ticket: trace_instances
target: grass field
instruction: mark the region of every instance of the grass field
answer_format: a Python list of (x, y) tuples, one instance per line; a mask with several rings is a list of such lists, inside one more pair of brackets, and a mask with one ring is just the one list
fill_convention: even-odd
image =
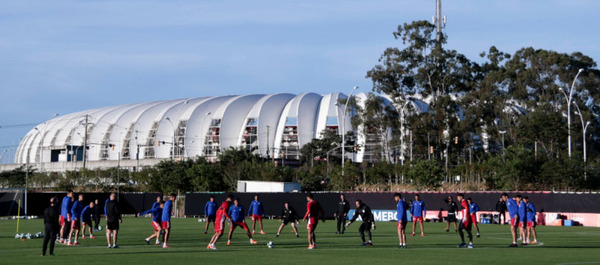
[[(272, 220), (265, 221), (265, 231), (269, 234), (254, 236), (259, 245), (249, 245), (248, 240), (242, 230), (235, 230), (232, 246), (225, 246), (226, 238), (219, 242), (217, 251), (206, 250), (210, 235), (203, 235), (203, 224), (192, 218), (173, 220), (173, 231), (170, 249), (164, 249), (151, 245), (147, 245), (143, 240), (151, 231), (150, 218), (125, 218), (121, 227), (119, 241), (120, 249), (107, 249), (104, 233), (96, 234), (97, 238), (81, 240), (81, 245), (69, 247), (57, 244), (54, 257), (40, 257), (41, 251), (42, 239), (34, 239), (23, 241), (14, 238), (16, 227), (16, 220), (0, 220), (0, 264), (108, 264), (299, 264), (389, 264), (403, 262), (410, 264), (579, 264), (600, 263), (600, 228), (576, 227), (538, 227), (539, 240), (543, 244), (514, 248), (507, 248), (511, 240), (508, 226), (490, 225), (480, 225), (482, 236), (475, 239), (475, 249), (457, 249), (457, 245), (460, 241), (457, 233), (444, 231), (441, 223), (425, 223), (426, 237), (408, 235), (408, 249), (397, 249), (398, 241), (394, 223), (377, 223), (377, 229), (373, 234), (374, 247), (363, 247), (357, 231), (359, 223), (353, 224), (345, 235), (335, 235), (334, 221), (328, 221), (324, 224), (320, 223), (317, 231), (318, 249), (307, 250), (305, 225), (301, 223), (301, 238), (296, 238), (291, 232), (291, 227), (286, 227), (279, 239), (274, 236), (279, 222)], [(43, 230), (42, 220), (22, 220), (20, 232), (33, 234)], [(275, 241), (275, 248), (270, 249), (265, 246), (268, 241)]]

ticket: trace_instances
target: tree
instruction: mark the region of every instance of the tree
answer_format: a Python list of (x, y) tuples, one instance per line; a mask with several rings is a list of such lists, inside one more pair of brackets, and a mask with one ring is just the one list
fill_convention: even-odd
[(438, 162), (431, 160), (423, 160), (416, 163), (408, 169), (407, 177), (412, 180), (414, 185), (421, 189), (425, 189), (436, 188), (440, 185), (444, 177), (443, 172)]

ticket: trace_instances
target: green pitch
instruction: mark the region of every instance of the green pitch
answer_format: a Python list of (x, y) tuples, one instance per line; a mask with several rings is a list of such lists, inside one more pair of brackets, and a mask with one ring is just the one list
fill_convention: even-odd
[[(250, 245), (246, 236), (239, 228), (235, 231), (232, 246), (226, 246), (225, 236), (218, 244), (217, 252), (205, 249), (211, 235), (203, 235), (204, 225), (193, 218), (173, 220), (173, 231), (169, 249), (162, 249), (153, 245), (146, 245), (144, 240), (152, 231), (149, 218), (125, 218), (121, 227), (119, 238), (120, 249), (107, 249), (104, 231), (96, 234), (96, 239), (80, 240), (81, 246), (57, 245), (54, 257), (40, 257), (42, 239), (19, 240), (14, 238), (16, 227), (16, 220), (0, 220), (0, 264), (178, 264), (397, 264), (401, 262), (412, 264), (523, 264), (600, 263), (600, 228), (574, 227), (538, 227), (539, 240), (543, 244), (514, 248), (507, 248), (511, 242), (508, 226), (492, 225), (480, 225), (482, 237), (475, 239), (475, 249), (456, 249), (460, 242), (457, 232), (444, 232), (445, 224), (425, 223), (426, 237), (407, 235), (408, 249), (397, 249), (398, 241), (394, 223), (377, 223), (377, 229), (373, 234), (374, 247), (363, 247), (357, 231), (359, 223), (352, 224), (345, 235), (335, 235), (334, 220), (319, 224), (317, 231), (318, 249), (307, 250), (305, 224), (301, 223), (300, 238), (296, 238), (288, 224), (278, 239), (274, 236), (279, 223), (273, 220), (265, 220), (265, 231), (269, 234), (254, 236), (259, 245)], [(20, 232), (34, 234), (43, 230), (42, 220), (21, 220)], [(273, 241), (276, 246), (272, 249), (266, 248), (267, 241)]]

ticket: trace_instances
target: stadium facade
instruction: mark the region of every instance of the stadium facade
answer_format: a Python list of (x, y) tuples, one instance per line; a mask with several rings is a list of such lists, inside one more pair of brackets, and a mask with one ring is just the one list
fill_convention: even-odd
[[(359, 145), (365, 146), (368, 138), (358, 133), (351, 123), (351, 117), (357, 113), (350, 106), (344, 116), (344, 100), (348, 97), (341, 93), (326, 94), (304, 93), (297, 95), (281, 93), (266, 95), (237, 95), (170, 100), (98, 108), (57, 117), (36, 126), (25, 135), (16, 152), (14, 164), (45, 164), (44, 168), (62, 171), (73, 168), (72, 163), (81, 163), (76, 167), (81, 167), (84, 156), (91, 167), (109, 167), (132, 160), (141, 161), (152, 161), (141, 165), (149, 165), (165, 159), (183, 159), (201, 157), (214, 160), (222, 150), (232, 147), (241, 147), (261, 156), (292, 161), (300, 159), (300, 148), (314, 138), (320, 137), (322, 131), (328, 130), (340, 133), (341, 129), (354, 131)], [(368, 149), (363, 147), (359, 152), (347, 155), (356, 162), (361, 162), (367, 157)], [(357, 104), (364, 103), (369, 95), (359, 92), (356, 96)], [(385, 104), (392, 104), (387, 98), (383, 97)]]

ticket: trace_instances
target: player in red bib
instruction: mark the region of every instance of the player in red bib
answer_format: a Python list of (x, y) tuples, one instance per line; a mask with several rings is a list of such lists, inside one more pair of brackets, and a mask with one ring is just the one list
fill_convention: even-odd
[(228, 213), (233, 199), (233, 195), (229, 194), (227, 198), (221, 205), (218, 209), (216, 213), (215, 224), (214, 228), (215, 232), (208, 245), (207, 248), (208, 249), (216, 250), (215, 244), (216, 244), (223, 234), (224, 232), (225, 221), (231, 219)]
[(308, 249), (312, 249), (316, 248), (316, 237), (314, 232), (317, 226), (318, 222), (319, 215), (322, 215), (321, 220), (325, 223), (325, 214), (323, 209), (319, 203), (315, 201), (313, 195), (309, 193), (306, 197), (308, 202), (307, 205), (307, 211), (303, 219), (305, 222), (308, 218), (307, 228), (308, 232), (308, 242), (309, 244)]
[(458, 246), (459, 248), (467, 246), (464, 239), (464, 234), (463, 230), (466, 230), (468, 234), (469, 240), (468, 248), (473, 248), (473, 236), (471, 230), (472, 225), (468, 202), (464, 200), (464, 196), (461, 192), (457, 195), (458, 205), (459, 203), (460, 221), (458, 231), (460, 235), (462, 243)]

